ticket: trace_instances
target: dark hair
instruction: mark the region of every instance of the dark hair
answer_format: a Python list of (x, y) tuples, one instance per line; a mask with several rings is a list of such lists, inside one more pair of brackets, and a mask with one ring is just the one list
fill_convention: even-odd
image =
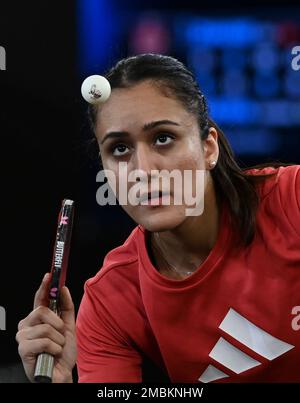
[[(207, 103), (192, 73), (179, 61), (173, 57), (156, 54), (143, 54), (120, 60), (106, 75), (112, 89), (117, 88), (127, 88), (146, 80), (150, 80), (163, 91), (171, 92), (183, 105), (187, 110), (197, 116), (202, 140), (206, 139), (209, 133), (209, 128), (214, 127), (218, 133), (219, 156), (217, 164), (211, 173), (213, 179), (218, 203), (225, 202), (229, 209), (232, 225), (237, 228), (236, 235), (238, 242), (244, 246), (250, 245), (255, 235), (256, 213), (259, 202), (259, 195), (257, 191), (257, 183), (274, 174), (263, 175), (259, 174), (253, 175), (247, 173), (245, 168), (241, 169), (235, 160), (233, 152), (223, 132), (213, 120), (209, 117)], [(88, 111), (91, 128), (95, 129), (98, 108), (90, 105)], [(262, 168), (266, 166), (272, 166), (285, 165), (278, 163), (259, 165), (251, 168)]]

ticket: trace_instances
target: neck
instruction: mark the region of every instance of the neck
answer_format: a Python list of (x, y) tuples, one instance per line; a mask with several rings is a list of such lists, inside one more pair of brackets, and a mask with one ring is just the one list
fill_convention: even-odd
[(171, 230), (152, 234), (152, 242), (158, 244), (167, 262), (173, 265), (176, 265), (184, 271), (195, 271), (199, 265), (203, 262), (215, 245), (218, 235), (220, 210), (217, 203), (212, 180), (210, 180), (207, 186), (204, 203), (204, 210), (202, 214), (198, 216), (188, 216), (183, 223)]

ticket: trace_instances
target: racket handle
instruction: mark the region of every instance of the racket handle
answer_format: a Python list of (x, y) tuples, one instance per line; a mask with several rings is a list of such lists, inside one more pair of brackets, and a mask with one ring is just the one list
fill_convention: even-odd
[[(40, 383), (52, 383), (52, 378), (54, 363), (54, 358), (51, 354), (47, 353), (40, 353), (37, 358), (34, 375), (34, 378), (35, 382)], [(51, 299), (49, 305), (49, 307), (54, 313), (58, 314), (58, 301), (55, 299)]]
[(40, 383), (51, 383), (52, 381), (52, 377), (54, 362), (54, 357), (51, 355), (47, 353), (42, 353), (38, 355), (38, 356), (35, 368), (34, 378), (35, 382)]

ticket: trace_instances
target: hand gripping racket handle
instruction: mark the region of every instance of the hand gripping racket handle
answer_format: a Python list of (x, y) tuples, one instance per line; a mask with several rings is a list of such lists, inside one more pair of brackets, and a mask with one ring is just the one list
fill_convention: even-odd
[[(68, 265), (68, 261), (73, 221), (74, 209), (74, 201), (65, 198), (62, 202), (62, 206), (59, 214), (56, 237), (53, 256), (51, 271), (52, 274), (49, 291), (49, 308), (54, 312), (59, 315), (59, 296), (61, 287), (65, 284), (66, 274)], [(34, 375), (34, 380), (39, 383), (52, 383), (52, 378), (54, 363), (54, 357), (47, 353), (40, 353), (37, 358)]]

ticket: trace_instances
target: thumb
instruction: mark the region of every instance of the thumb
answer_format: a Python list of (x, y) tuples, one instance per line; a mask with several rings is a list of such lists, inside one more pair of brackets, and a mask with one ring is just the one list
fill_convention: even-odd
[(61, 318), (64, 322), (66, 326), (73, 330), (75, 329), (75, 311), (74, 306), (71, 295), (68, 288), (64, 285), (61, 289), (60, 294), (60, 316)]
[(49, 302), (48, 295), (49, 286), (51, 277), (51, 274), (50, 273), (46, 273), (44, 276), (44, 277), (40, 286), (35, 295), (34, 302), (34, 309), (41, 305), (46, 306), (48, 306)]

